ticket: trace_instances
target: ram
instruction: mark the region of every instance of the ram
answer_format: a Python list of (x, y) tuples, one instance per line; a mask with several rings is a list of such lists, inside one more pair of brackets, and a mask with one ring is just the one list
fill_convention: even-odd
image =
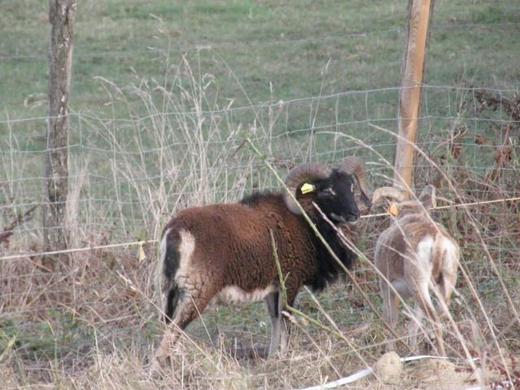
[[(377, 240), (375, 252), (375, 264), (380, 273), (380, 289), (384, 305), (384, 319), (391, 328), (396, 329), (400, 299), (398, 293), (403, 299), (412, 298), (415, 302), (415, 314), (409, 325), (410, 346), (415, 350), (417, 342), (417, 333), (425, 315), (434, 325), (440, 354), (445, 355), (445, 351), (439, 314), (433, 304), (430, 292), (433, 291), (438, 300), (438, 306), (442, 315), (447, 315), (451, 296), (456, 284), (460, 253), (459, 246), (442, 225), (434, 222), (428, 212), (428, 208), (435, 207), (435, 188), (428, 184), (416, 200), (407, 200), (404, 193), (392, 187), (383, 187), (375, 190), (372, 201), (375, 206), (385, 198), (394, 201), (390, 205), (389, 212), (395, 217), (390, 227), (383, 231)], [(395, 348), (393, 342), (389, 342), (389, 349)]]
[(281, 271), (285, 278), (286, 304), (292, 305), (301, 287), (305, 285), (315, 290), (323, 289), (328, 283), (334, 281), (341, 272), (342, 268), (322, 243), (302, 214), (303, 209), (346, 268), (351, 266), (356, 256), (340, 242), (335, 226), (354, 222), (361, 216), (353, 191), (359, 187), (362, 200), (370, 207), (370, 196), (368, 191), (363, 163), (357, 157), (347, 157), (336, 169), (322, 164), (303, 164), (291, 169), (285, 181), (288, 192), (254, 194), (234, 204), (220, 204), (183, 209), (164, 228), (160, 245), (160, 261), (158, 267), (158, 282), (163, 300), (164, 316), (168, 326), (155, 357), (160, 364), (168, 358), (180, 332), (212, 302), (235, 303), (265, 300), (272, 323), (269, 355), (286, 348), (289, 324), (282, 315), (282, 297), (274, 251), (276, 246)]

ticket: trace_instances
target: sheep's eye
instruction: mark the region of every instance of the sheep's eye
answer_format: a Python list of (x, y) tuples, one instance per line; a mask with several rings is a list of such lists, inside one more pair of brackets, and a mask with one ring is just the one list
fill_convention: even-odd
[(324, 196), (335, 196), (336, 194), (336, 192), (330, 187), (326, 187), (328, 188), (324, 188), (321, 192)]

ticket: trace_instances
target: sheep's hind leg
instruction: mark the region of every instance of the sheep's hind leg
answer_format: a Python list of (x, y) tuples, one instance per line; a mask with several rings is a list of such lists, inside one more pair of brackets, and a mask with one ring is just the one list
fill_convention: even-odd
[(451, 299), (452, 293), (454, 292), (457, 278), (456, 269), (454, 270), (447, 270), (442, 273), (438, 286), (435, 287), (435, 291), (438, 299), (438, 304), (441, 314), (441, 318), (448, 318), (450, 314), (449, 313), (449, 307)]
[(416, 303), (415, 312), (416, 318), (411, 319), (410, 328), (410, 334), (411, 344), (417, 344), (417, 336), (418, 330), (421, 326), (422, 320), (426, 317), (433, 326), (438, 345), (438, 352), (440, 356), (446, 356), (445, 348), (443, 340), (443, 332), (439, 317), (431, 300), (428, 290), (428, 286), (423, 283), (422, 293), (417, 294), (415, 297)]
[[(398, 322), (399, 306), (399, 297), (387, 283), (386, 281), (381, 281), (380, 287), (381, 295), (383, 299), (383, 306), (384, 304), (383, 315), (384, 319), (389, 328), (395, 331)], [(395, 351), (395, 343), (393, 340), (393, 335), (390, 334), (391, 340), (387, 341), (386, 350), (389, 351)]]
[(157, 362), (161, 365), (168, 362), (174, 346), (184, 329), (203, 312), (209, 301), (206, 299), (202, 299), (198, 296), (185, 293), (179, 300), (176, 308), (174, 317), (172, 321), (169, 325), (161, 341), (155, 356)]
[(416, 352), (417, 348), (417, 341), (419, 328), (421, 327), (424, 317), (424, 313), (419, 304), (416, 304), (414, 309), (412, 319), (411, 317), (408, 325), (409, 335), (409, 344), (412, 351)]

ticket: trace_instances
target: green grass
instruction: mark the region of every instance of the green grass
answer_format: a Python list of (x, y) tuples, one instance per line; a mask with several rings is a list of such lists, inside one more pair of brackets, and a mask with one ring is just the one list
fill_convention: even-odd
[(95, 341), (93, 329), (86, 326), (68, 312), (61, 312), (51, 309), (44, 314), (46, 321), (24, 322), (9, 320), (4, 321), (0, 320), (0, 350), (2, 351), (7, 348), (9, 343), (14, 339), (14, 346), (21, 355), (28, 359), (37, 360), (44, 360), (63, 359), (68, 353), (81, 351), (88, 352)]
[[(106, 112), (106, 100), (99, 82), (94, 77), (101, 76), (123, 86), (145, 79), (166, 83), (171, 71), (170, 66), (178, 63), (181, 54), (185, 53), (196, 72), (213, 74), (219, 82), (218, 102), (234, 99), (236, 105), (266, 101), (333, 93), (348, 90), (376, 88), (399, 85), (399, 64), (404, 47), (406, 6), (398, 1), (351, 2), (335, 1), (292, 1), (282, 3), (275, 1), (158, 1), (150, 2), (113, 0), (109, 1), (83, 1), (78, 5), (75, 42), (72, 110)], [(465, 1), (439, 1), (435, 6), (426, 79), (433, 84), (453, 85), (465, 80), (477, 85), (504, 87), (517, 87), (520, 74), (515, 59), (520, 51), (520, 43), (515, 38), (520, 31), (518, 21), (520, 10), (512, 4), (498, 4), (493, 1), (476, 1), (469, 7)], [(46, 61), (49, 24), (46, 20), (46, 4), (38, 1), (8, 1), (3, 2), (3, 12), (0, 18), (0, 33), (4, 38), (0, 44), (0, 99), (3, 103), (4, 113), (12, 117), (24, 117), (45, 113), (45, 105), (30, 111), (23, 106), (24, 99), (33, 93), (46, 93)], [(240, 82), (240, 88), (229, 75), (229, 69)], [(196, 47), (212, 47), (197, 51)], [(327, 72), (321, 72), (328, 62)]]

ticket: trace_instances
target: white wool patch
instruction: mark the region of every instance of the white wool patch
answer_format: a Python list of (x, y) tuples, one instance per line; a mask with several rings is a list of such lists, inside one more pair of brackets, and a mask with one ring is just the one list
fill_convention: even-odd
[(275, 287), (272, 285), (270, 285), (265, 288), (261, 288), (248, 292), (244, 290), (237, 286), (228, 286), (222, 289), (215, 297), (212, 301), (212, 303), (232, 304), (241, 303), (246, 303), (260, 301), (264, 299), (269, 293), (276, 291)]
[(449, 288), (453, 289), (455, 286), (450, 284), (454, 282), (449, 280), (456, 277), (457, 271), (459, 264), (460, 251), (458, 245), (448, 238), (443, 237), (440, 243), (443, 251), (443, 259), (442, 270), (446, 275), (450, 275), (443, 281), (446, 283), (450, 283)]
[(165, 287), (164, 272), (163, 272), (167, 246), (167, 236), (171, 229), (165, 231), (160, 242), (159, 248), (159, 252), (158, 261), (156, 267), (155, 278), (156, 292), (161, 293)]
[(167, 237), (171, 229), (167, 229), (164, 234), (161, 240), (159, 249), (160, 253), (159, 260), (159, 265), (160, 263), (161, 267), (164, 262), (166, 256), (167, 242)]
[(187, 280), (189, 279), (190, 274), (191, 258), (193, 254), (195, 247), (195, 239), (193, 235), (189, 232), (185, 230), (181, 230), (180, 233), (181, 242), (179, 246), (179, 254), (180, 256), (179, 267), (175, 276), (176, 283), (182, 288)]
[(430, 302), (429, 287), (431, 281), (431, 277), (433, 269), (432, 257), (433, 251), (434, 240), (432, 236), (427, 236), (421, 240), (417, 246), (417, 265), (420, 272), (420, 280), (417, 280), (418, 287), (421, 295), (426, 302)]
[(427, 277), (429, 279), (433, 270), (432, 257), (434, 240), (432, 236), (427, 236), (418, 243), (417, 248), (417, 259), (418, 267), (422, 272), (423, 276)]

